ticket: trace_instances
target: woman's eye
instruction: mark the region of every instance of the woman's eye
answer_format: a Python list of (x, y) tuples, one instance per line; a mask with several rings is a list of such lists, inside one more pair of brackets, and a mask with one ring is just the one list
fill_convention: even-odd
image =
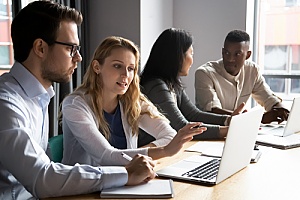
[(118, 64), (117, 64), (112, 65), (116, 68), (119, 68), (122, 67)]
[(133, 67), (129, 67), (128, 70), (130, 71), (134, 71), (134, 68)]

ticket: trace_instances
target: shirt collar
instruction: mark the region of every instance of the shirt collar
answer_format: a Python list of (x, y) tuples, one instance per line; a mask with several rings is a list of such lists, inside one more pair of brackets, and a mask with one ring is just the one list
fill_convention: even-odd
[(226, 79), (232, 81), (238, 81), (240, 76), (241, 76), (241, 71), (243, 70), (243, 66), (237, 75), (235, 76), (233, 76), (226, 71), (224, 65), (223, 60), (220, 60), (220, 63), (222, 67), (221, 68)]
[(53, 86), (51, 86), (46, 90), (42, 85), (22, 64), (18, 62), (15, 62), (10, 71), (11, 74), (18, 82), (28, 96), (28, 97), (33, 98), (44, 94), (47, 93), (51, 99), (53, 97), (55, 93), (53, 89)]

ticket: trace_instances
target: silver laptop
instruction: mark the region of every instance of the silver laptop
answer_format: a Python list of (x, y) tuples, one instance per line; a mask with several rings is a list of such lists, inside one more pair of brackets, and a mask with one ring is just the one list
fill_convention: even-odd
[(296, 97), (298, 98), (294, 98), (290, 112), (289, 116), (285, 125), (272, 125), (274, 124), (266, 125), (262, 125), (260, 131), (259, 130), (259, 135), (274, 135), (283, 137), (288, 136), (295, 133), (300, 132), (299, 114), (300, 114), (300, 97)]
[(258, 131), (263, 113), (263, 108), (259, 107), (256, 107), (247, 112), (232, 117), (221, 158), (217, 158), (197, 155), (189, 157), (174, 164), (166, 167), (156, 172), (159, 176), (202, 184), (214, 185), (219, 183), (247, 166), (250, 162)]
[(273, 128), (270, 126), (267, 131), (263, 128), (259, 131), (259, 135), (257, 137), (257, 144), (283, 149), (288, 149), (298, 147), (300, 147), (300, 134), (295, 134), (299, 132), (300, 132), (300, 125), (298, 117), (299, 117), (300, 111), (300, 97), (296, 97), (298, 98), (294, 98), (293, 102), (288, 119), (285, 126), (281, 126)]

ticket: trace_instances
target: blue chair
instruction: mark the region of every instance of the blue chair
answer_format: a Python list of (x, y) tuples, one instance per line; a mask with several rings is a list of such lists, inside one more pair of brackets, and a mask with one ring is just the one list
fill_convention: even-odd
[(50, 156), (51, 160), (54, 162), (61, 162), (63, 155), (63, 134), (59, 134), (59, 135), (51, 137), (49, 140)]

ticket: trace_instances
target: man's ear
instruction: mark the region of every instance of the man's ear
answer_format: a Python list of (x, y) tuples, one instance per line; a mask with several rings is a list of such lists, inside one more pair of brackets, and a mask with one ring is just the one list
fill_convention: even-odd
[(253, 51), (247, 51), (246, 60), (251, 56), (252, 52)]
[(93, 60), (91, 64), (92, 64), (92, 67), (95, 73), (98, 74), (102, 71), (101, 70), (100, 64), (97, 60)]
[(41, 39), (36, 39), (33, 43), (33, 50), (35, 54), (39, 57), (44, 57), (45, 54), (48, 49), (48, 44)]

